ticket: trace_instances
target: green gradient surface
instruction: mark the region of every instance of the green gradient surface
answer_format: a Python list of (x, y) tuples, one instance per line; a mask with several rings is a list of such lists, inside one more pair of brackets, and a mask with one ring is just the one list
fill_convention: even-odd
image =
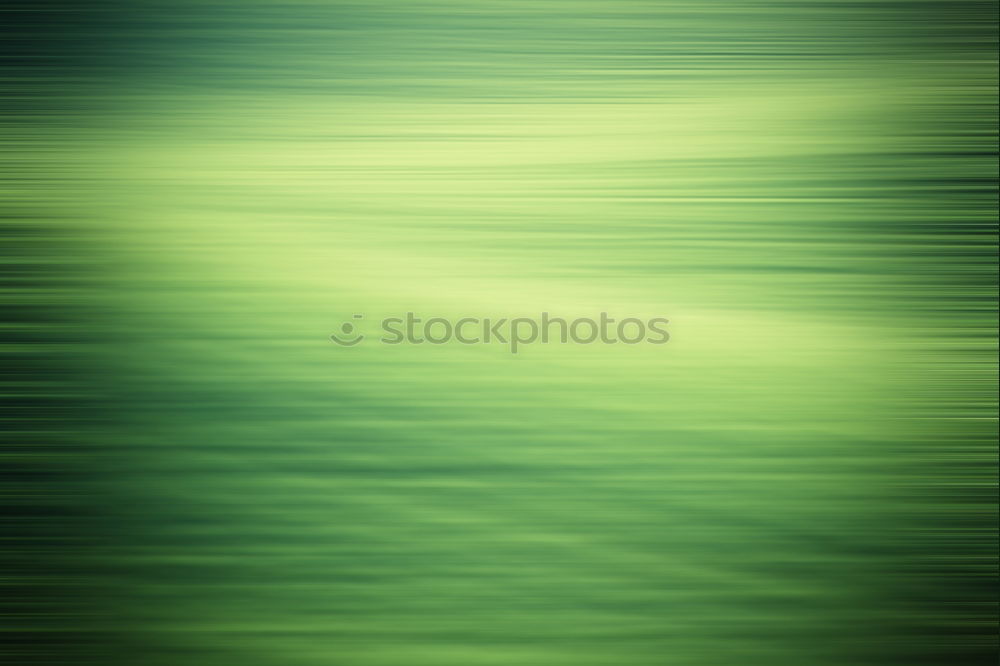
[[(59, 82), (76, 122), (31, 127), (66, 154), (33, 153), (36, 168), (68, 172), (72, 186), (26, 193), (63, 223), (57, 232), (88, 267), (76, 296), (93, 370), (85, 384), (101, 420), (87, 427), (86, 489), (100, 536), (76, 560), (95, 609), (69, 617), (101, 662), (158, 666), (647, 666), (979, 664), (995, 663), (996, 137), (996, 5), (978, 2), (584, 2), (441, 2), (138, 2), (94, 16), (76, 89)], [(411, 311), (427, 316), (667, 316), (672, 340), (666, 345), (535, 345), (513, 356), (500, 345), (333, 346), (327, 336), (359, 312), (370, 335), (379, 318)]]

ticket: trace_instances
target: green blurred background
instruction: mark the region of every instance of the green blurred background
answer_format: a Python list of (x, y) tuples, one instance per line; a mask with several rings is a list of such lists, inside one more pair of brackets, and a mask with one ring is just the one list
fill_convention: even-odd
[[(11, 161), (12, 257), (29, 275), (7, 291), (14, 300), (39, 303), (17, 325), (58, 359), (20, 355), (26, 373), (40, 377), (44, 446), (15, 451), (11, 459), (59, 493), (17, 495), (33, 526), (16, 538), (25, 578), (14, 626), (34, 633), (14, 662), (250, 666), (641, 666), (995, 664), (996, 478), (996, 2), (454, 0), (363, 2), (193, 1), (25, 5), (7, 14), (20, 21), (7, 77), (19, 80), (10, 126), (23, 134)], [(513, 357), (503, 346), (333, 346), (326, 337), (357, 312), (373, 322), (408, 311), (428, 316), (665, 316), (672, 336), (668, 345), (531, 345)]]

